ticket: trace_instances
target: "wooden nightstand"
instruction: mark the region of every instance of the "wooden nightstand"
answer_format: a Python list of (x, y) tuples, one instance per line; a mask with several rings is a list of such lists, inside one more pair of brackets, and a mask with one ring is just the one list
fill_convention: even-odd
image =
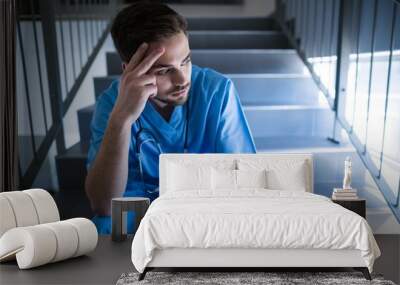
[(338, 204), (345, 208), (350, 210), (358, 214), (364, 218), (366, 218), (366, 201), (365, 199), (347, 200), (340, 200), (332, 199), (333, 202)]

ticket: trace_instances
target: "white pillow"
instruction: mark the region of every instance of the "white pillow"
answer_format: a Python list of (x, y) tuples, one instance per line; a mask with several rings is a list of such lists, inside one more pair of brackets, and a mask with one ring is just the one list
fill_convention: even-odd
[(256, 159), (254, 160), (238, 160), (238, 168), (241, 170), (253, 170), (266, 169), (267, 183), (267, 188), (274, 190), (305, 191), (310, 183), (308, 175), (309, 171), (307, 161), (303, 160), (289, 159), (280, 159), (268, 161), (260, 159)]
[(211, 189), (211, 167), (192, 166), (188, 167), (184, 165), (173, 163), (168, 163), (168, 178), (167, 183), (168, 191), (181, 191), (197, 189)]
[(240, 170), (218, 169), (212, 168), (212, 186), (213, 190), (236, 190), (242, 188), (267, 188), (267, 179), (266, 170)]
[[(210, 154), (183, 154), (181, 158), (173, 158), (167, 160), (167, 166), (170, 164), (177, 164), (182, 165), (185, 167), (207, 167), (219, 169), (236, 169), (236, 159), (217, 158)], [(166, 155), (168, 154), (163, 154)]]
[(264, 168), (263, 170), (236, 170), (237, 180), (237, 187), (240, 188), (268, 188), (267, 172)]
[(288, 170), (284, 172), (283, 171), (271, 170), (267, 172), (268, 187), (269, 189), (280, 190), (301, 191), (306, 192), (305, 186), (307, 185), (305, 167), (299, 165), (298, 167)]
[(216, 190), (220, 189), (231, 190), (236, 190), (236, 184), (237, 186), (236, 177), (236, 170), (224, 169), (220, 169), (212, 168), (212, 189)]

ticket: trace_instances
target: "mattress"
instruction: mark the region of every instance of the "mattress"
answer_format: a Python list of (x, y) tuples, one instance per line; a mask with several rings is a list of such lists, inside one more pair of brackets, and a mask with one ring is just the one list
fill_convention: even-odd
[(182, 249), (219, 249), (223, 248), (268, 249), (310, 249), (359, 250), (368, 269), (372, 272), (374, 260), (379, 257), (380, 252), (368, 223), (360, 216), (334, 203), (326, 197), (306, 192), (258, 189), (244, 189), (230, 192), (228, 189), (219, 193), (209, 193), (196, 190), (166, 193), (153, 202), (140, 224), (133, 241), (131, 255), (133, 264), (139, 272), (143, 272), (145, 268), (153, 258), (156, 250), (177, 248)]

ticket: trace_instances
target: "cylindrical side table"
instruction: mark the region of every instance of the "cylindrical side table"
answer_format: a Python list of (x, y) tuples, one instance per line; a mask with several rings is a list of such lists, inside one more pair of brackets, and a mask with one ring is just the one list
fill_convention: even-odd
[(126, 212), (131, 211), (135, 212), (136, 219), (135, 232), (136, 232), (141, 220), (144, 216), (150, 204), (150, 199), (143, 197), (122, 197), (118, 198), (113, 198), (111, 202), (112, 214), (112, 241), (124, 241), (127, 237), (127, 225)]

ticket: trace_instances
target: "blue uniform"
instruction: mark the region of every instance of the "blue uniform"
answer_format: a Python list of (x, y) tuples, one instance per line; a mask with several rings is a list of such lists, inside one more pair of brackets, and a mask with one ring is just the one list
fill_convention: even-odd
[[(151, 103), (147, 102), (140, 118), (142, 128), (148, 130), (158, 143), (163, 153), (183, 153), (184, 147), (186, 125), (188, 122), (187, 145), (187, 152), (192, 153), (255, 153), (255, 146), (235, 88), (231, 80), (216, 71), (207, 68), (203, 68), (193, 65), (188, 101), (183, 105), (175, 107), (168, 122), (159, 114)], [(136, 135), (140, 128), (136, 122), (131, 129), (131, 141), (129, 149), (128, 178), (124, 196), (131, 196), (148, 197), (152, 200), (158, 197), (158, 192), (150, 193), (158, 187), (159, 177), (158, 159), (159, 151), (155, 143), (144, 143), (141, 147), (144, 185), (140, 175), (136, 150)], [(92, 137), (88, 155), (87, 168), (89, 169), (96, 157), (106, 129), (109, 117), (118, 95), (119, 80), (115, 80), (105, 92), (98, 98), (91, 126)], [(100, 233), (110, 233), (110, 217), (101, 217), (97, 216), (93, 219)], [(128, 231), (133, 231), (132, 214), (128, 218)]]

